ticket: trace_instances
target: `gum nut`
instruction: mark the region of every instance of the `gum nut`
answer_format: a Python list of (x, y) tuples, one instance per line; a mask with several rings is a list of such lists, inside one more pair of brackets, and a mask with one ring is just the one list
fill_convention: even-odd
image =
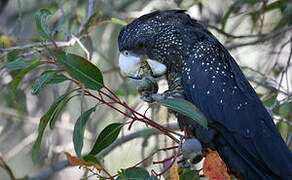
[(202, 149), (202, 145), (201, 144), (197, 139), (193, 138), (189, 139), (186, 139), (184, 143), (183, 142), (182, 146), (181, 150), (182, 148), (183, 157), (187, 159), (189, 159), (193, 158), (198, 155), (201, 154)]

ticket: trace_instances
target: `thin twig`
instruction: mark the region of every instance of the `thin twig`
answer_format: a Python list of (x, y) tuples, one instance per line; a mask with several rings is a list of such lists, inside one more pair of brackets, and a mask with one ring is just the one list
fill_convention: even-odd
[[(121, 145), (126, 143), (127, 142), (140, 137), (143, 137), (143, 134), (147, 133), (150, 136), (161, 134), (161, 132), (155, 129), (151, 129), (147, 128), (130, 134), (122, 137), (113, 142), (112, 144), (96, 155), (97, 158), (106, 156), (108, 154), (116, 148)], [(67, 160), (63, 160), (55, 163), (48, 167), (42, 170), (36, 175), (29, 178), (26, 180), (35, 180), (46, 179), (53, 175), (55, 173), (65, 168), (70, 166), (70, 165)], [(166, 128), (173, 130), (177, 130), (179, 129), (176, 123), (166, 126)]]
[[(4, 48), (0, 48), (0, 52), (2, 53), (4, 52), (8, 52), (16, 50), (22, 50), (31, 48), (44, 47), (54, 47), (54, 43), (52, 42), (44, 41), (46, 42), (40, 42), (30, 43), (18, 46), (13, 46)], [(63, 41), (55, 42), (58, 47), (61, 47), (72, 46), (76, 43), (76, 39), (74, 38), (72, 38), (68, 41)]]
[(5, 161), (1, 153), (0, 154), (0, 167), (2, 167), (7, 173), (11, 179), (12, 180), (16, 180), (16, 179), (11, 169), (7, 163)]
[(81, 35), (81, 34), (84, 30), (86, 26), (86, 25), (90, 19), (90, 18), (93, 14), (94, 10), (94, 0), (87, 0), (87, 12), (85, 21), (83, 21), (83, 22), (80, 26), (77, 32), (77, 36)]
[[(207, 27), (211, 29), (215, 30), (219, 33), (229, 38), (237, 39), (246, 38), (252, 38), (261, 37), (265, 36), (263, 34), (261, 35), (256, 35), (252, 34), (248, 35), (234, 35), (230, 33), (228, 33), (221, 29), (215, 26), (208, 24), (206, 24)], [(204, 24), (203, 22), (202, 24)]]
[(287, 26), (289, 27), (283, 28), (281, 29), (271, 33), (267, 34), (256, 40), (244, 43), (240, 43), (231, 45), (230, 46), (226, 46), (226, 48), (230, 50), (245, 46), (254, 45), (258, 44), (273, 38), (277, 37), (277, 36), (290, 30), (292, 30), (292, 26)]

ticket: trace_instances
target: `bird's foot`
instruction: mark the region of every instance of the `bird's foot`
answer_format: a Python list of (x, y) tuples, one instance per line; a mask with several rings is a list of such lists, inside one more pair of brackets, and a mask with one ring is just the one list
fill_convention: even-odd
[(163, 93), (147, 94), (147, 92), (145, 93), (144, 91), (144, 96), (142, 93), (142, 96), (140, 98), (144, 101), (150, 103), (156, 102), (161, 100), (166, 99), (166, 95)]

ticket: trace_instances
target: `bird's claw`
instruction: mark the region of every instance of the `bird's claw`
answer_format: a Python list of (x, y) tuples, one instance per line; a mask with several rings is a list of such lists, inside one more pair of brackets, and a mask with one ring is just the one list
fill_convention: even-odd
[(166, 95), (157, 93), (153, 94), (147, 94), (143, 93), (145, 94), (140, 97), (143, 101), (150, 103), (156, 102), (161, 100), (165, 99), (165, 96)]

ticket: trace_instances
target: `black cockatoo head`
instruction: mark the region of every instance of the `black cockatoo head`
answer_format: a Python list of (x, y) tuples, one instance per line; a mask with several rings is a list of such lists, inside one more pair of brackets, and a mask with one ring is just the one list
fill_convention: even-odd
[[(140, 79), (141, 78), (139, 73), (142, 61), (146, 61), (151, 69), (154, 76), (159, 76), (165, 73), (167, 68), (172, 67), (177, 67), (181, 65), (181, 59), (190, 54), (189, 49), (191, 47), (191, 43), (199, 39), (206, 33), (202, 26), (194, 20), (189, 17), (189, 15), (185, 14), (183, 10), (168, 10), (166, 11), (156, 11), (136, 19), (121, 30), (118, 40), (120, 53), (119, 63), (122, 73), (132, 78)], [(196, 30), (202, 32), (197, 34), (193, 34)]]

